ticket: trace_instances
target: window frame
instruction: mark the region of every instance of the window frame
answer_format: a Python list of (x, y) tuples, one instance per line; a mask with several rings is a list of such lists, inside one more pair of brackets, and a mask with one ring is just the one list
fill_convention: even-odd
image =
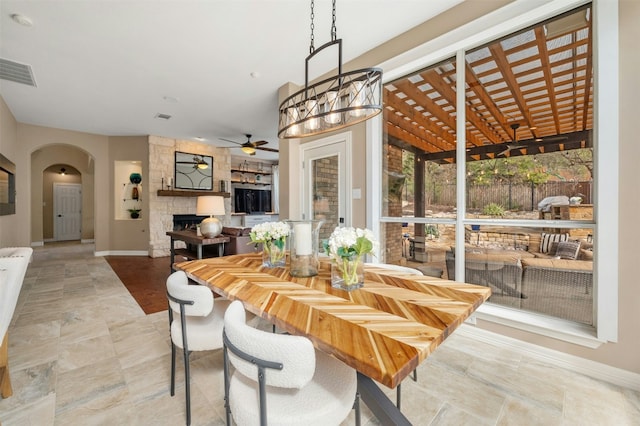
[[(490, 304), (482, 305), (474, 316), (483, 320), (593, 348), (605, 342), (616, 342), (618, 334), (618, 197), (619, 178), (617, 173), (600, 173), (600, 171), (618, 170), (619, 137), (618, 118), (618, 1), (598, 0), (553, 0), (540, 6), (533, 5), (525, 0), (518, 0), (470, 23), (380, 64), (384, 71), (383, 84), (394, 80), (451, 57), (455, 57), (460, 70), (466, 51), (588, 3), (592, 4), (593, 20), (594, 136), (594, 227), (598, 234), (594, 249), (594, 302), (595, 306), (594, 325), (590, 326)], [(367, 145), (367, 179), (372, 183), (367, 192), (367, 224), (381, 239), (378, 223), (391, 223), (405, 221), (407, 219), (382, 216), (381, 194), (377, 189), (382, 187), (382, 158), (383, 126), (382, 117), (378, 116), (366, 123)], [(463, 227), (472, 221), (466, 218), (464, 198), (466, 181), (465, 141), (464, 126), (466, 117), (463, 108), (457, 111), (458, 214), (455, 220), (441, 219), (435, 221), (456, 225), (456, 259), (463, 259), (464, 234)], [(456, 262), (456, 276), (464, 276), (464, 262)], [(464, 91), (458, 91), (457, 105), (464, 105)], [(584, 223), (572, 223), (563, 221), (563, 225), (585, 227)], [(458, 75), (457, 86), (463, 87), (464, 75)], [(599, 140), (606, 144), (606, 149), (601, 150)], [(509, 220), (506, 225), (518, 225)]]

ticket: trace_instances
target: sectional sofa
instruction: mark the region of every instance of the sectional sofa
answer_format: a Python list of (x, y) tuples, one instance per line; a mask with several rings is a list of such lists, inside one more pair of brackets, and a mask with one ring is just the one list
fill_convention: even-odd
[[(467, 246), (465, 250), (465, 282), (492, 287), (492, 295), (489, 301), (500, 305), (517, 308), (587, 324), (592, 324), (593, 313), (593, 261), (589, 243), (580, 242), (582, 247), (576, 250), (575, 258), (559, 258), (553, 248), (547, 247), (546, 253), (540, 252), (540, 245), (530, 246), (529, 251), (521, 250), (506, 250)], [(448, 250), (445, 259), (449, 279), (455, 280), (455, 255), (453, 250)]]

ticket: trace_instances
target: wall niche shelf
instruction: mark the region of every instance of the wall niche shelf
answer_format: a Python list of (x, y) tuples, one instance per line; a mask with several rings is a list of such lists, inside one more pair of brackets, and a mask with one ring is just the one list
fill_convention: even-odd
[(230, 198), (230, 193), (228, 192), (199, 191), (179, 190), (158, 190), (157, 193), (158, 196), (186, 197), (211, 196), (221, 196), (225, 198)]

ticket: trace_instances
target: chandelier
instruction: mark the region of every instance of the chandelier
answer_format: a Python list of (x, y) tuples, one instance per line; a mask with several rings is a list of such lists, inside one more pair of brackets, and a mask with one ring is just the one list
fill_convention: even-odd
[[(382, 111), (382, 84), (382, 70), (378, 68), (367, 68), (342, 73), (342, 39), (336, 39), (336, 0), (333, 0), (331, 36), (331, 41), (315, 50), (314, 43), (314, 0), (311, 0), (311, 32), (310, 53), (305, 60), (305, 87), (283, 101), (279, 108), (279, 117), (278, 136), (283, 139), (308, 137), (343, 128), (366, 120), (376, 115)], [(309, 61), (317, 54), (326, 48), (338, 44), (338, 74), (309, 86), (308, 76)]]

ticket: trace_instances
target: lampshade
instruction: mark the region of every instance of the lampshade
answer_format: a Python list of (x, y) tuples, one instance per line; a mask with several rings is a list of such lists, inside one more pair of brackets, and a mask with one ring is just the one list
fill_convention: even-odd
[(223, 196), (199, 196), (197, 199), (196, 215), (202, 216), (225, 215), (224, 200)]
[(247, 146), (243, 145), (241, 148), (241, 150), (245, 153), (250, 155), (254, 155), (256, 151), (256, 149), (255, 148), (251, 146)]

